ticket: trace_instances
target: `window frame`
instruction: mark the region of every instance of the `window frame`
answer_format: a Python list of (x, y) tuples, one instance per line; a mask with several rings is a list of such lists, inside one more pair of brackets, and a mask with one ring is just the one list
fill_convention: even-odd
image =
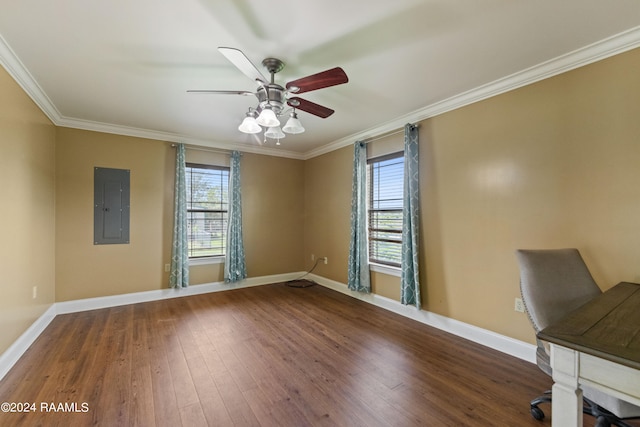
[[(222, 262), (226, 256), (227, 245), (226, 244), (226, 229), (225, 225), (228, 221), (228, 193), (230, 176), (230, 167), (226, 166), (185, 162), (186, 181), (192, 180), (192, 173), (188, 171), (189, 169), (210, 170), (220, 171), (222, 174), (221, 179), (226, 174), (226, 182), (220, 187), (222, 192), (220, 205), (220, 209), (207, 209), (203, 208), (193, 209), (193, 205), (199, 202), (193, 200), (193, 189), (190, 184), (191, 191), (187, 193), (187, 207), (188, 239), (189, 245), (188, 252), (189, 264), (202, 264)], [(201, 213), (205, 215), (208, 213), (221, 214), (222, 218), (221, 230), (223, 234), (222, 241), (222, 253), (209, 255), (193, 255), (192, 243), (197, 240), (192, 233), (193, 228), (192, 223), (193, 219), (190, 215), (194, 213)], [(222, 209), (223, 205), (227, 207), (226, 209)], [(224, 192), (226, 188), (226, 195)]]
[[(403, 194), (404, 176), (401, 179), (400, 198), (400, 208), (374, 208), (375, 202), (381, 200), (374, 197), (374, 178), (375, 171), (374, 164), (395, 159), (402, 159), (402, 173), (404, 174), (404, 150), (391, 153), (367, 159), (367, 235), (369, 252), (368, 257), (370, 265), (372, 265), (374, 270), (383, 272), (388, 274), (393, 271), (399, 271), (401, 267), (402, 229)], [(397, 262), (381, 259), (374, 252), (373, 248), (375, 244), (374, 242), (384, 242), (399, 245), (399, 258)], [(392, 229), (376, 227), (372, 224), (375, 213), (380, 213), (382, 212), (399, 214), (400, 226)], [(374, 233), (385, 233), (399, 236), (399, 240), (397, 239), (373, 237)]]

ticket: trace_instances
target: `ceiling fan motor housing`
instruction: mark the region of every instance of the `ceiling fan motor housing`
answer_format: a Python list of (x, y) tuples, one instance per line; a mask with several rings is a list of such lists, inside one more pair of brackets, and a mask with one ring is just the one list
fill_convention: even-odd
[(266, 104), (270, 104), (275, 114), (277, 115), (281, 114), (285, 106), (286, 101), (285, 94), (285, 90), (282, 86), (275, 84), (266, 84), (260, 86), (256, 92), (259, 102), (258, 111), (263, 110)]

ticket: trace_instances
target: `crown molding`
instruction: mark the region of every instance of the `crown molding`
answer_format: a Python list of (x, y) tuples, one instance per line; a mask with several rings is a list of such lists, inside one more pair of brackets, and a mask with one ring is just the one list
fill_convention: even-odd
[(58, 123), (61, 117), (60, 113), (51, 101), (8, 44), (0, 33), (0, 63), (18, 84), (54, 124)]
[(54, 122), (57, 126), (85, 130), (156, 140), (177, 143), (183, 143), (189, 145), (201, 147), (228, 151), (237, 150), (242, 152), (296, 159), (300, 160), (303, 159), (303, 154), (298, 152), (258, 146), (254, 146), (246, 144), (231, 144), (226, 142), (211, 140), (198, 139), (178, 134), (124, 126), (63, 117), (56, 122)]
[(244, 152), (303, 160), (310, 159), (347, 146), (358, 140), (367, 140), (396, 131), (408, 123), (415, 123), (557, 75), (601, 60), (624, 52), (640, 46), (640, 26), (638, 26), (553, 59), (427, 106), (386, 122), (380, 125), (345, 137), (304, 153), (242, 144), (231, 145), (223, 141), (195, 139), (183, 135), (63, 117), (10, 47), (0, 34), (0, 63), (14, 79), (56, 126), (65, 127), (172, 142), (180, 142), (197, 146), (228, 150), (236, 149)]
[(378, 137), (401, 129), (407, 123), (415, 123), (516, 89), (613, 56), (631, 50), (640, 46), (640, 26), (631, 29), (558, 57), (544, 62), (481, 86), (427, 106), (372, 128), (345, 137), (305, 153), (304, 160), (312, 158), (350, 145), (359, 140), (366, 140)]

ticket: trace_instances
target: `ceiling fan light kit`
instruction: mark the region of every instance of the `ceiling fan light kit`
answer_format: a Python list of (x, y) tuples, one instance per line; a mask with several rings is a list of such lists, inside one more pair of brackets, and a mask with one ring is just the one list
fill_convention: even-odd
[(280, 123), (274, 111), (270, 104), (266, 104), (263, 108), (256, 120), (259, 125), (270, 128), (276, 126), (280, 126)]
[(240, 126), (239, 125), (238, 130), (244, 133), (251, 134), (256, 134), (262, 132), (262, 127), (258, 123), (256, 119), (256, 114), (255, 110), (250, 109)]
[(285, 125), (282, 129), (285, 132), (291, 134), (296, 134), (303, 133), (305, 130), (300, 121), (297, 117), (297, 114), (294, 109), (291, 113), (290, 117)]
[[(293, 134), (302, 134), (305, 130), (297, 116), (296, 108), (321, 118), (326, 118), (333, 114), (333, 110), (298, 97), (288, 95), (293, 94), (298, 94), (328, 87), (348, 83), (348, 78), (343, 70), (338, 67), (286, 83), (285, 87), (275, 83), (275, 74), (281, 71), (285, 65), (281, 60), (274, 58), (267, 58), (262, 61), (262, 65), (269, 71), (271, 78), (269, 82), (245, 55), (238, 49), (219, 46), (218, 50), (245, 75), (258, 84), (257, 92), (218, 90), (188, 90), (193, 93), (234, 94), (243, 95), (254, 94), (258, 100), (258, 107), (250, 108), (238, 129), (241, 133), (256, 134), (262, 132), (262, 127), (267, 128), (264, 134), (266, 143), (266, 138), (276, 139), (279, 146), (279, 139), (284, 138), (286, 133)], [(289, 119), (282, 129), (278, 117), (290, 111), (285, 109), (287, 105), (292, 107)]]
[(264, 136), (268, 138), (276, 139), (280, 139), (285, 137), (286, 136), (283, 132), (283, 130), (279, 127), (281, 126), (273, 126), (275, 127), (271, 127), (266, 130)]

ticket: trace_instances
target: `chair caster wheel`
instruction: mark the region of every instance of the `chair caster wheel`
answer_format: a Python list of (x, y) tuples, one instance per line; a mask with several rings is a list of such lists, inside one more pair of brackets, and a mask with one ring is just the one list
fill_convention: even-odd
[(531, 414), (533, 418), (539, 421), (543, 420), (545, 416), (544, 412), (538, 407), (536, 406), (531, 406)]

